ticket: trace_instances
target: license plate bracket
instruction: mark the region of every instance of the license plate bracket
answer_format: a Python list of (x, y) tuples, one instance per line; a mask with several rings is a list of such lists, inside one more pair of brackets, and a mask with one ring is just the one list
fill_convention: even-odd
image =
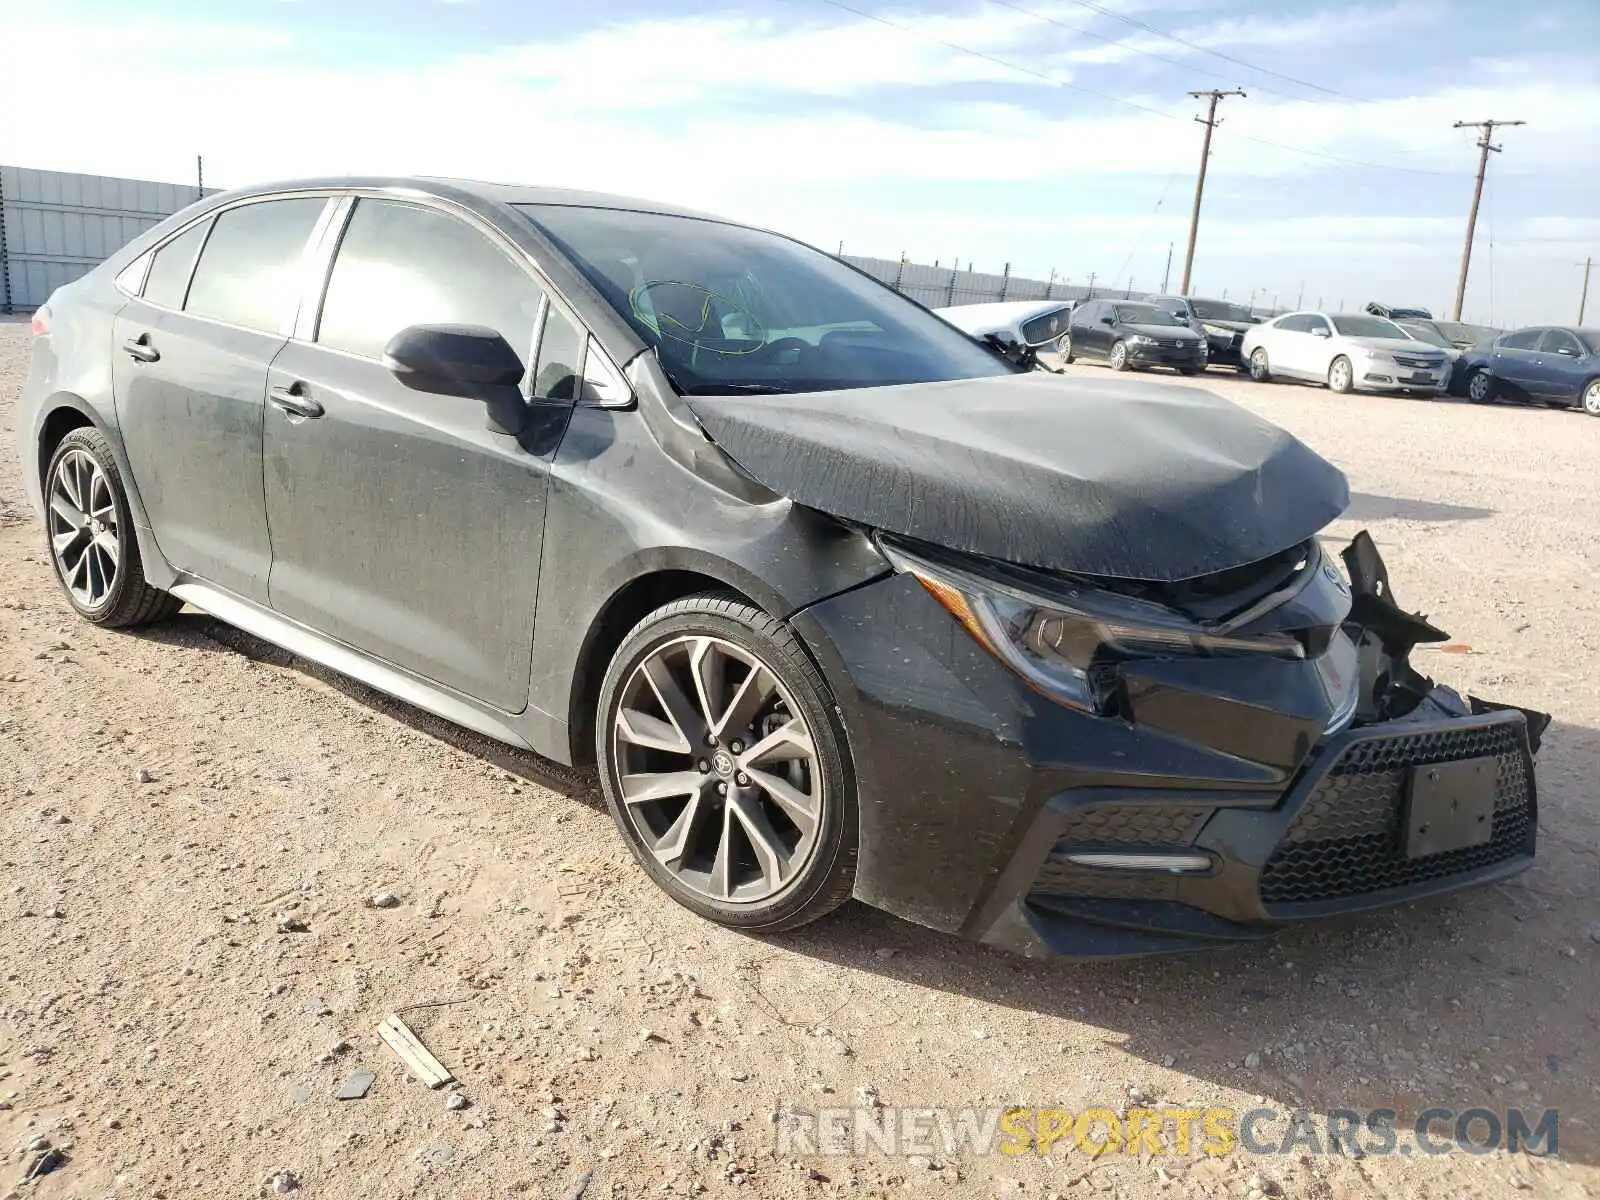
[(1403, 817), (1402, 849), (1406, 859), (1420, 858), (1484, 844), (1492, 839), (1494, 806), (1498, 780), (1498, 760), (1492, 756), (1414, 767), (1409, 769)]
[(1430, 384), (1435, 382), (1433, 375), (1426, 372), (1414, 373), (1406, 377), (1406, 382), (1411, 383), (1419, 383)]

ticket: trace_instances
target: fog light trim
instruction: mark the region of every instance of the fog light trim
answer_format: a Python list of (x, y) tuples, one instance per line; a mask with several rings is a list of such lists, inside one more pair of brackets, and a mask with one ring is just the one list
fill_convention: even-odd
[(1076, 852), (1064, 856), (1066, 861), (1075, 865), (1105, 869), (1175, 873), (1205, 872), (1211, 870), (1213, 863), (1209, 855), (1194, 853), (1160, 853)]

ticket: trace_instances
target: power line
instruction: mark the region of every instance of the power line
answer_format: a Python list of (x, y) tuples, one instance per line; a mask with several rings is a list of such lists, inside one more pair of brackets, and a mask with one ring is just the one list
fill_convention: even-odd
[[(1476, 221), (1483, 189), (1489, 154), (1502, 149), (1492, 143), (1493, 132), (1498, 127), (1524, 126), (1524, 121), (1504, 121), (1487, 120), (1475, 122), (1455, 122), (1454, 129), (1478, 128), (1483, 134), (1477, 143), (1480, 155), (1471, 207), (1469, 213), (1452, 320), (1460, 321), (1468, 276)], [(1491, 218), (1491, 287), (1493, 277), (1492, 222)]]
[(1189, 296), (1193, 258), (1196, 244), (1198, 225), (1213, 132), (1220, 122), (1216, 115), (1216, 109), (1220, 100), (1228, 96), (1246, 97), (1246, 93), (1241, 89), (1226, 91), (1213, 89), (1208, 91), (1198, 91), (1189, 93), (1194, 98), (1206, 98), (1210, 101), (1206, 118), (1195, 117), (1205, 128), (1200, 166), (1198, 172), (1187, 247), (1179, 295)]
[(1186, 39), (1178, 35), (1104, 7), (1093, 0), (1070, 0), (1080, 7), (1185, 46), (1198, 52), (1211, 55), (1220, 59), (1305, 88), (1359, 103), (1372, 103), (1368, 99), (1298, 78), (1248, 61)]
[[(843, 0), (816, 0), (819, 2), (907, 34), (933, 42), (946, 48), (1020, 73), (1053, 85), (1084, 93), (1149, 115), (1176, 121), (1182, 119), (1174, 114), (1109, 93), (1090, 88), (992, 54), (955, 43), (925, 31), (855, 7)], [(1441, 177), (1457, 178), (1457, 173), (1368, 162), (1299, 147), (1249, 135), (1235, 134), (1241, 140), (1304, 156), (1366, 169)]]

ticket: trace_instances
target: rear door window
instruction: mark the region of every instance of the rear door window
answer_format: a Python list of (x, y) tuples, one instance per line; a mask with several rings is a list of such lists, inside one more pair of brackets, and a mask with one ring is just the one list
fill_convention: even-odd
[(1497, 343), (1497, 348), (1511, 350), (1533, 350), (1537, 346), (1542, 330), (1536, 328), (1517, 331), (1502, 336)]
[(394, 334), (411, 325), (444, 323), (484, 326), (502, 334), (524, 362), (528, 361), (544, 291), (531, 276), (483, 234), (452, 214), (410, 203), (359, 198), (342, 237), (327, 286), (315, 340), (321, 345), (377, 360)]
[(220, 213), (200, 255), (183, 309), (188, 313), (255, 330), (287, 334), (292, 327), (301, 288), (303, 256), (309, 239), (328, 200), (321, 197), (297, 197), (249, 204)]
[(202, 221), (170, 241), (155, 252), (146, 275), (142, 295), (147, 302), (169, 309), (182, 309), (195, 261), (210, 225), (211, 221)]
[(1552, 329), (1545, 332), (1539, 345), (1540, 352), (1556, 354), (1565, 354), (1571, 357), (1582, 357), (1583, 351), (1576, 338), (1565, 330)]

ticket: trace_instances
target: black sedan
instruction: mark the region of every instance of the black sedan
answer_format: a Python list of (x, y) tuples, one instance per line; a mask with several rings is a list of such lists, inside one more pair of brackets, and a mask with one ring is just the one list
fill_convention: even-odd
[(1145, 302), (1094, 300), (1081, 302), (1073, 312), (1067, 335), (1060, 344), (1065, 361), (1071, 363), (1077, 358), (1102, 359), (1117, 372), (1155, 366), (1170, 367), (1186, 375), (1199, 374), (1207, 365), (1206, 340), (1170, 313)]
[[(779, 235), (645, 200), (432, 179), (339, 177), (212, 195), (140, 236), (39, 310), (16, 428), (23, 478), (65, 601), (83, 620), (117, 628), (160, 622), (186, 603), (450, 720), (564, 763), (593, 763), (623, 841), (661, 890), (705, 918), (752, 931), (792, 929), (856, 897), (914, 921), (1029, 953), (1128, 954), (1238, 942), (1289, 923), (1503, 879), (1533, 861), (1536, 811), (1532, 755), (1546, 717), (1460, 696), (1409, 667), (1408, 650), (1443, 633), (1397, 608), (1370, 538), (1344, 552), (1350, 583), (1317, 537), (1350, 499), (1344, 475), (1289, 434), (1203, 391), (1032, 372), (834, 257)], [(1096, 348), (1124, 367), (1137, 360), (1199, 369), (1196, 335), (1144, 305), (1094, 304)]]
[(1146, 302), (1172, 314), (1206, 339), (1208, 366), (1229, 366), (1242, 373), (1248, 373), (1249, 368), (1240, 351), (1244, 332), (1260, 322), (1248, 306), (1235, 304), (1227, 301), (1183, 296), (1151, 296)]

